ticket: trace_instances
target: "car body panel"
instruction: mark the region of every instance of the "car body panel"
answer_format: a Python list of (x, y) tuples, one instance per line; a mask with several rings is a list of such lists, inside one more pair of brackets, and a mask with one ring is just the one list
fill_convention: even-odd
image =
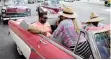
[[(10, 29), (9, 29), (12, 37), (14, 41), (17, 45), (19, 48), (20, 46), (20, 50), (25, 52), (23, 53), (26, 58), (30, 58), (29, 57), (31, 53), (31, 50), (29, 46), (25, 43), (24, 42), (21, 38), (20, 38)], [(16, 41), (16, 39), (17, 39), (17, 40)]]
[(21, 6), (16, 6), (18, 7), (7, 7), (7, 11), (6, 9), (7, 13), (22, 13), (27, 12), (25, 11), (29, 8), (27, 7), (23, 6), (25, 7)]
[[(65, 48), (62, 46), (56, 43), (52, 40), (42, 35), (37, 34), (33, 34), (30, 32), (24, 29), (19, 25), (20, 23), (19, 21), (19, 23), (16, 21), (14, 21), (10, 20), (8, 24), (9, 24), (9, 28), (20, 38), (28, 45), (31, 51), (29, 59), (30, 58), (37, 58), (42, 59), (40, 58), (45, 59), (69, 59), (82, 58), (77, 55), (73, 53), (66, 48)], [(86, 29), (88, 41), (90, 45), (91, 49), (91, 50), (93, 53), (95, 59), (102, 59), (100, 52), (98, 49), (96, 39), (95, 41), (94, 35), (97, 33), (106, 32), (104, 31), (108, 31), (110, 30), (109, 26), (110, 28), (110, 25), (103, 25), (105, 26), (95, 27), (90, 27)], [(17, 41), (18, 41), (18, 39), (14, 39)], [(22, 51), (23, 53), (25, 52), (23, 51)]]
[[(55, 1), (46, 1), (40, 4), (39, 7), (44, 7), (42, 8), (47, 9), (48, 12), (51, 12), (48, 14), (57, 14), (62, 11), (63, 7), (62, 5), (59, 1), (53, 0)], [(37, 6), (37, 8), (38, 8), (38, 7)]]
[[(87, 30), (88, 32), (87, 33), (90, 34), (88, 36), (89, 37), (89, 42), (95, 59), (96, 58), (96, 59), (108, 59), (110, 57), (110, 52), (108, 47), (106, 47), (106, 45), (109, 46), (109, 44), (108, 41), (110, 42), (110, 39), (111, 37), (108, 37), (109, 40), (106, 40), (106, 39), (105, 40), (104, 39), (101, 39), (101, 40), (96, 40), (95, 36), (96, 34), (102, 34), (106, 32), (109, 31), (109, 34), (108, 35), (110, 34), (111, 29), (109, 28), (110, 27), (110, 24), (109, 25), (101, 26), (101, 27), (90, 27), (90, 28), (87, 28)], [(102, 35), (104, 37), (104, 35)], [(108, 43), (106, 44), (106, 42)], [(101, 45), (101, 44), (103, 44)], [(100, 37), (99, 38), (100, 38)], [(101, 46), (100, 45), (101, 45)], [(103, 46), (102, 46), (103, 45)], [(107, 53), (108, 52), (108, 53)], [(103, 57), (104, 56), (104, 57)]]
[[(31, 49), (32, 51), (32, 49), (35, 50), (36, 53), (32, 52), (31, 53), (33, 54), (30, 54), (30, 59), (31, 58), (39, 58), (54, 59), (71, 59), (78, 58), (76, 56), (74, 57), (69, 54), (68, 54), (62, 50), (58, 48), (46, 40), (44, 39), (40, 36), (36, 34), (32, 34), (32, 33), (27, 31), (22, 28), (14, 21), (10, 20), (9, 23), (9, 27), (15, 34), (16, 32), (16, 35), (22, 39)], [(31, 55), (34, 55), (34, 57), (32, 56)], [(23, 51), (22, 51), (23, 53), (25, 52)]]
[[(30, 16), (31, 12), (31, 9), (26, 6), (24, 0), (22, 0), (22, 2), (18, 0), (10, 0), (6, 2), (5, 3), (1, 10), (1, 18), (2, 16), (1, 20), (4, 20), (4, 18), (11, 18), (19, 17)], [(19, 1), (18, 6), (17, 3), (15, 3), (15, 1)], [(10, 1), (11, 1), (11, 2), (10, 3)], [(6, 20), (7, 19), (5, 19), (5, 20)]]

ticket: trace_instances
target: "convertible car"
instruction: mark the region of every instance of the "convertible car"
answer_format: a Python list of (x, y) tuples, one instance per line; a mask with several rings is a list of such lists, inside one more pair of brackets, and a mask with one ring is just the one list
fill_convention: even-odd
[[(41, 9), (45, 9), (48, 13), (48, 15), (52, 17), (52, 13), (55, 17), (56, 18), (58, 13), (62, 11), (63, 7), (63, 5), (60, 1), (56, 0), (47, 0), (49, 1), (45, 1), (39, 4), (39, 6), (37, 6), (36, 11), (39, 13), (37, 14), (41, 13)], [(49, 16), (49, 18), (50, 18), (50, 17)], [(54, 17), (53, 16), (53, 18), (54, 18)]]
[(30, 16), (31, 14), (31, 9), (27, 7), (26, 6), (24, 0), (7, 0), (4, 4), (4, 5), (1, 10), (1, 20), (3, 23), (8, 20), (12, 19), (15, 20), (19, 18), (20, 17)]
[[(12, 20), (11, 20), (8, 22), (10, 34), (12, 38), (17, 46), (17, 50), (19, 54), (24, 56), (28, 59), (37, 59), (35, 58), (40, 59), (83, 59), (81, 58), (86, 59), (109, 59), (110, 57), (110, 46), (111, 48), (110, 41), (110, 31), (111, 33), (109, 26), (110, 28), (110, 25), (106, 25), (101, 27), (90, 27), (85, 30), (81, 30), (79, 36), (77, 43), (73, 49), (75, 50), (72, 51), (70, 50), (58, 42), (57, 42), (59, 39), (54, 40), (47, 37), (43, 35), (39, 34), (34, 34), (28, 31), (22, 27), (21, 22), (16, 21)], [(86, 40), (87, 44), (85, 45), (83, 45), (79, 46), (78, 43), (79, 43), (81, 39), (82, 39)], [(81, 37), (82, 36), (84, 37)]]

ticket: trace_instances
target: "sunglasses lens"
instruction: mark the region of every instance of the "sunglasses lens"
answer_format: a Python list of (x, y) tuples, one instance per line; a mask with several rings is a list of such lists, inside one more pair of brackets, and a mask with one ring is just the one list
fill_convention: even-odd
[(47, 19), (47, 17), (44, 17), (44, 19)]

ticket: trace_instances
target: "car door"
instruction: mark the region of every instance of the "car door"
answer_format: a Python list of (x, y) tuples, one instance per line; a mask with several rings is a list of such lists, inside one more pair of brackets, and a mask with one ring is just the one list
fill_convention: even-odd
[[(110, 37), (108, 35), (108, 31), (105, 32), (95, 33), (94, 34), (94, 44), (96, 49), (93, 51), (98, 52), (96, 53), (100, 56), (98, 57), (104, 59), (109, 59), (110, 57)], [(95, 53), (95, 55), (96, 55), (96, 54)]]
[(85, 59), (93, 58), (93, 56), (90, 45), (88, 39), (88, 37), (85, 31), (80, 31), (79, 37), (77, 43), (73, 52), (78, 55)]
[[(41, 54), (41, 57), (45, 59), (61, 59), (65, 58), (68, 59), (66, 58), (71, 59), (74, 58), (70, 55), (66, 53), (52, 44), (55, 43), (52, 41), (54, 43), (51, 43), (46, 39), (48, 38), (44, 38), (42, 37), (37, 44), (37, 46), (36, 51), (40, 53), (38, 54)], [(50, 39), (49, 38), (49, 40), (50, 40)]]

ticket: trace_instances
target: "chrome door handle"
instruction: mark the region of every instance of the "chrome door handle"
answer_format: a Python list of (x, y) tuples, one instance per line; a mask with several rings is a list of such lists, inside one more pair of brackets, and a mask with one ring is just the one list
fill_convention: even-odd
[(46, 45), (47, 43), (42, 40), (44, 39), (40, 39), (40, 42)]

